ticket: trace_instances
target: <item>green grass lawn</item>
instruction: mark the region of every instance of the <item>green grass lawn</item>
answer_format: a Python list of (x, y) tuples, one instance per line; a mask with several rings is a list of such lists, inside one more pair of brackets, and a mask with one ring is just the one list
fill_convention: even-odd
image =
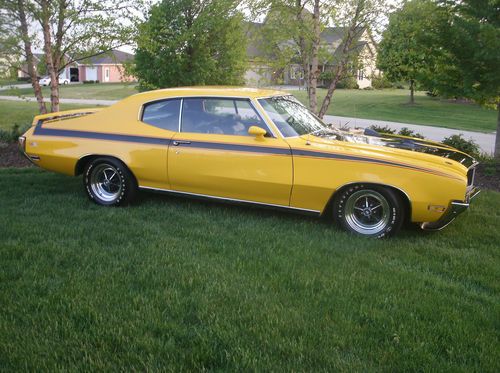
[[(31, 124), (34, 116), (38, 114), (38, 104), (34, 102), (26, 102), (4, 101), (0, 100), (0, 129), (9, 130), (16, 124), (22, 128)], [(61, 104), (61, 110), (68, 110), (89, 107), (96, 106), (94, 105)], [(48, 106), (50, 109), (50, 102)]]
[[(496, 130), (497, 111), (486, 109), (474, 104), (461, 104), (426, 96), (424, 92), (416, 92), (416, 104), (411, 106), (407, 104), (409, 97), (409, 91), (393, 89), (383, 90), (346, 90), (342, 89), (335, 92), (327, 114), (350, 117), (383, 120), (413, 124), (418, 124), (473, 131), (486, 132), (491, 132)], [(307, 105), (306, 91), (292, 91), (290, 92)], [(318, 94), (320, 105), (327, 90), (320, 89)]]
[[(60, 85), (60, 98), (83, 99), (118, 100), (139, 92), (136, 89), (136, 83), (101, 83), (97, 84), (78, 84)], [(14, 88), (12, 89), (0, 91), (0, 95), (34, 97), (33, 88)], [(50, 99), (50, 87), (42, 87), (43, 96)]]
[(499, 371), (500, 253), (500, 193), (482, 192), (469, 211), (444, 230), (433, 234), (410, 228), (394, 239), (376, 241), (354, 237), (332, 227), (328, 221), (271, 211), (216, 204), (144, 193), (136, 204), (126, 208), (100, 208), (86, 199), (80, 180), (33, 169), (5, 169), (0, 171), (0, 365), (4, 371), (135, 370), (318, 371)]

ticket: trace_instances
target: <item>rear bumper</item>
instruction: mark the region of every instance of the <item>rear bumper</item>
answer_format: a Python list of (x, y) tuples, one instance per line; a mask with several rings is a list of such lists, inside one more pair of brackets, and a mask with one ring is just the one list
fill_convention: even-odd
[(448, 208), (440, 219), (434, 222), (425, 222), (421, 223), (421, 228), (424, 230), (436, 231), (444, 228), (452, 222), (459, 215), (463, 212), (467, 210), (470, 204), (470, 201), (480, 193), (480, 191), (478, 188), (474, 188), (469, 191), (466, 197), (465, 201), (452, 201)]

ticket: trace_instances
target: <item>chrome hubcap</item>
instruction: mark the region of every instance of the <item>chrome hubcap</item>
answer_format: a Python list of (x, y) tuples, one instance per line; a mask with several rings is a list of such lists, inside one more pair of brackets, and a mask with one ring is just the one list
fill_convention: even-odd
[(112, 166), (108, 164), (100, 164), (95, 167), (91, 174), (90, 183), (91, 188), (95, 195), (96, 195), (102, 200), (107, 202), (111, 202), (115, 200), (120, 194), (122, 190), (122, 184), (120, 175), (116, 169)]
[(382, 231), (386, 227), (389, 222), (390, 216), (389, 210), (390, 212), (389, 204), (384, 196), (375, 191), (368, 191), (358, 191), (352, 194), (346, 201), (345, 214), (346, 221), (351, 228), (357, 232), (363, 234), (376, 234)]

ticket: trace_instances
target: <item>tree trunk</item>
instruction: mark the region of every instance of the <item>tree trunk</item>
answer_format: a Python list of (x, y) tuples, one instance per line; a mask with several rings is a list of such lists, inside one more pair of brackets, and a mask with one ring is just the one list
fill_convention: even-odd
[(311, 62), (311, 67), (309, 89), (309, 105), (312, 112), (317, 113), (317, 87), (319, 71), (319, 58), (318, 58), (320, 42), (320, 0), (314, 0), (313, 23), (313, 34), (314, 32), (313, 40)]
[(497, 126), (496, 137), (494, 154), (495, 158), (499, 159), (500, 161), (500, 102), (498, 103), (497, 104), (498, 115), (497, 120)]
[(51, 80), (50, 82), (51, 94), (51, 111), (56, 112), (60, 111), (59, 104), (59, 98), (58, 67), (53, 55), (52, 50), (52, 45), (50, 25), (50, 12), (47, 0), (43, 0), (42, 3), (42, 11), (43, 13), (41, 19), (43, 33), (44, 39), (44, 50), (47, 64), (48, 74)]
[(409, 104), (412, 105), (415, 103), (414, 96), (414, 81), (412, 78), (410, 81), (410, 99)]
[(20, 29), (24, 45), (25, 54), (28, 70), (28, 72), (34, 92), (39, 108), (39, 114), (45, 114), (47, 111), (42, 92), (34, 65), (34, 57), (32, 51), (32, 47), (30, 39), (29, 40), (28, 25), (25, 10), (25, 5), (23, 0), (18, 0), (18, 12), (20, 24)]
[(344, 63), (340, 63), (337, 67), (334, 78), (333, 77), (332, 81), (329, 86), (328, 89), (327, 93), (322, 103), (321, 109), (320, 110), (318, 114), (318, 118), (323, 119), (324, 116), (329, 107), (331, 100), (331, 99), (336, 88), (336, 86), (342, 75), (344, 67)]

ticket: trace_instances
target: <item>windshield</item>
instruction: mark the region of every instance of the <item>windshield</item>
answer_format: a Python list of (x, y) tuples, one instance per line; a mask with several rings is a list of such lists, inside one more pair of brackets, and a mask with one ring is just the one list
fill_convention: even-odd
[(268, 115), (278, 128), (284, 137), (291, 137), (309, 134), (331, 133), (333, 130), (328, 127), (318, 118), (292, 96), (277, 96), (258, 100)]

